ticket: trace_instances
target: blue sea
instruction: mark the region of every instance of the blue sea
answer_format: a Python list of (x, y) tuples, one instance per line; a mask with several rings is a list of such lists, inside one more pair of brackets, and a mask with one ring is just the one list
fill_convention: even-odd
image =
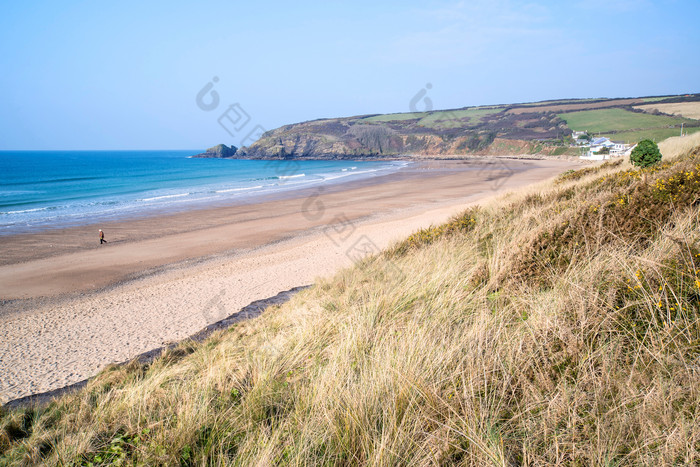
[(174, 151), (0, 151), (0, 235), (5, 235), (135, 217), (245, 201), (270, 194), (381, 175), (397, 171), (408, 163), (396, 161), (262, 161), (191, 158), (199, 150)]

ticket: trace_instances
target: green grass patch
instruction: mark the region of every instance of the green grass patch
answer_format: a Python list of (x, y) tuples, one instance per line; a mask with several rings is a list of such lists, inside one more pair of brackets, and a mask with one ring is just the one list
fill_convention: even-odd
[(662, 97), (653, 97), (643, 98), (643, 100), (645, 103), (649, 103), (662, 101), (676, 96), (664, 96)]
[(558, 116), (567, 122), (568, 126), (573, 129), (581, 131), (585, 130), (594, 133), (610, 131), (620, 131), (638, 129), (666, 127), (672, 125), (678, 125), (680, 128), (681, 123), (697, 123), (689, 119), (665, 116), (660, 116), (641, 113), (637, 113), (618, 108), (591, 110), (558, 114)]
[(558, 147), (550, 154), (553, 156), (568, 155), (572, 156), (576, 156), (580, 155), (580, 149), (578, 148), (562, 147)]
[(418, 123), (419, 125), (432, 128), (451, 128), (477, 124), (481, 121), (482, 117), (502, 112), (503, 108), (475, 108), (471, 109), (433, 112), (421, 119)]
[(419, 119), (427, 116), (430, 112), (417, 112), (413, 113), (400, 113), (380, 115), (364, 118), (359, 121), (366, 122), (381, 122), (402, 121), (414, 119)]
[[(643, 139), (650, 139), (656, 142), (659, 142), (667, 138), (680, 135), (680, 128), (657, 128), (655, 129), (648, 129), (615, 133), (600, 133), (604, 136), (608, 137), (612, 140), (619, 141), (623, 141), (629, 143), (635, 143), (640, 141)], [(689, 135), (694, 133), (700, 131), (700, 127), (692, 127), (690, 128), (684, 128), (683, 132)]]
[(593, 101), (600, 100), (599, 98), (587, 98), (585, 99), (566, 99), (546, 101), (527, 103), (516, 104), (517, 107), (523, 107), (542, 106), (555, 105), (559, 104), (563, 105), (570, 104), (576, 104), (585, 103)]

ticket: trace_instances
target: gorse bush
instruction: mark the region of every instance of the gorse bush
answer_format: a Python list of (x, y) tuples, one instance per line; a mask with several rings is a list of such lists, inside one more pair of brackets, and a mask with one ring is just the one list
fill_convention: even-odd
[(700, 150), (644, 170), (648, 178), (624, 165), (604, 165), (575, 175), (569, 174), (547, 187), (515, 194), (471, 210), (443, 225), (421, 230), (396, 246), (298, 294), (288, 303), (217, 334), (201, 344), (185, 343), (148, 365), (134, 363), (105, 370), (80, 391), (45, 406), (7, 411), (0, 417), (0, 463), (66, 465), (309, 465), (391, 464), (430, 465), (697, 465), (700, 461), (700, 189)]
[(592, 167), (585, 167), (585, 168), (576, 170), (572, 169), (565, 172), (556, 178), (556, 183), (560, 184), (561, 183), (578, 180), (588, 175), (595, 174), (610, 168), (620, 166), (623, 160), (619, 159), (617, 160), (604, 162), (603, 164)]

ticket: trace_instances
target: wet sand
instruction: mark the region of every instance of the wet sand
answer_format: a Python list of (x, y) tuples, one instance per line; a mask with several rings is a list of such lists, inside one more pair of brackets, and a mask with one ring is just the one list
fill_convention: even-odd
[[(377, 251), (423, 227), (442, 222), (481, 199), (539, 181), (580, 165), (575, 161), (494, 160), (421, 162), (396, 174), (266, 198), (257, 202), (7, 237), (0, 237), (0, 380), (0, 402), (62, 387), (90, 377), (109, 363), (124, 361), (169, 342), (183, 339), (259, 300), (299, 286), (311, 284), (316, 278), (330, 275), (363, 256)], [(97, 228), (102, 228), (109, 243), (100, 246)]]

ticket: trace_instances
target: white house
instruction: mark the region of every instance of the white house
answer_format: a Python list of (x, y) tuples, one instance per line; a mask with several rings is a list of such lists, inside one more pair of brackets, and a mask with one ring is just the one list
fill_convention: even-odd
[[(597, 137), (591, 140), (589, 149), (586, 155), (580, 157), (583, 159), (590, 160), (603, 160), (608, 159), (612, 156), (622, 156), (628, 149), (628, 145), (620, 141), (612, 141), (608, 138), (604, 137)], [(602, 149), (607, 149), (604, 154), (600, 154)]]
[(610, 152), (614, 146), (615, 146), (613, 142), (608, 139), (610, 138), (602, 137), (597, 137), (592, 140), (590, 144), (589, 154), (597, 153), (601, 151), (602, 149), (606, 148), (609, 150), (606, 152)]
[[(592, 140), (587, 154), (581, 157), (582, 159), (591, 160), (603, 160), (611, 158), (613, 156), (618, 156), (629, 155), (634, 146), (631, 146), (621, 141), (612, 141), (608, 138), (604, 137), (597, 137)], [(607, 147), (607, 154), (600, 154), (600, 151)]]
[(611, 142), (615, 145), (610, 150), (613, 155), (622, 155), (625, 153), (629, 146), (625, 143), (622, 141), (613, 141)]

